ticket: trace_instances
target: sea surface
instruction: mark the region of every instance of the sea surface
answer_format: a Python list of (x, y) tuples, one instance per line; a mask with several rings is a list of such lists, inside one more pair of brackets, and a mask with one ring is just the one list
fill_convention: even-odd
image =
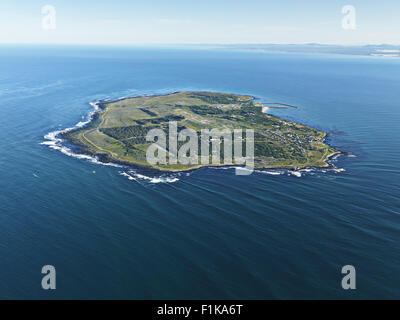
[[(41, 299), (104, 299), (327, 299), (400, 298), (400, 59), (322, 54), (271, 53), (200, 48), (114, 47), (80, 47), (0, 46), (0, 298)], [(335, 169), (326, 170), (316, 169), (296, 173), (282, 170), (266, 170), (247, 176), (236, 176), (234, 169), (201, 169), (188, 173), (155, 175), (145, 171), (99, 164), (95, 160), (76, 157), (48, 134), (86, 121), (93, 108), (90, 101), (148, 94), (163, 94), (181, 90), (205, 90), (252, 95), (265, 101), (277, 101), (299, 106), (299, 109), (273, 110), (276, 115), (303, 123), (329, 132), (328, 142), (336, 148), (351, 153), (334, 159)], [(54, 265), (57, 273), (56, 291), (44, 291), (41, 286), (43, 265)], [(342, 268), (345, 264), (356, 267), (356, 290), (342, 290)]]

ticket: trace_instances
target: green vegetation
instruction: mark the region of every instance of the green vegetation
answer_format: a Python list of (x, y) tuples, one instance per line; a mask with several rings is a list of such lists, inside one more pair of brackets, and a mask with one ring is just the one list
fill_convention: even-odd
[[(326, 160), (338, 151), (332, 148), (324, 142), (326, 133), (307, 126), (270, 115), (261, 112), (261, 103), (253, 102), (253, 97), (244, 95), (204, 92), (179, 92), (162, 96), (152, 96), (131, 98), (105, 104), (103, 110), (97, 114), (89, 126), (68, 133), (63, 136), (89, 153), (99, 155), (104, 161), (113, 161), (138, 165), (150, 166), (146, 160), (146, 151), (151, 143), (146, 141), (146, 135), (149, 130), (157, 128), (163, 129), (167, 134), (169, 121), (176, 121), (178, 125), (178, 132), (185, 128), (190, 128), (199, 133), (201, 129), (210, 129), (214, 128), (231, 130), (238, 129), (254, 129), (255, 168), (287, 168), (296, 169), (313, 166), (322, 167), (328, 166)], [(158, 165), (153, 167), (163, 170), (186, 170), (202, 166), (176, 164), (174, 165)], [(221, 147), (221, 157), (223, 161), (223, 141)], [(179, 141), (178, 148), (185, 143)]]

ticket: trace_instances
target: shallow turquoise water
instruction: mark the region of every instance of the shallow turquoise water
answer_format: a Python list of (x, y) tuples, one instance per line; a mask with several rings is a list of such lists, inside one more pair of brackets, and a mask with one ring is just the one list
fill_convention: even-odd
[[(0, 52), (0, 255), (0, 298), (247, 298), (400, 298), (400, 203), (399, 199), (400, 113), (399, 97), (400, 79), (400, 60), (336, 55), (312, 55), (155, 48), (13, 47), (2, 46)], [(331, 132), (328, 142), (342, 150), (352, 152), (356, 157), (341, 156), (334, 164), (341, 170), (303, 172), (300, 178), (286, 172), (276, 175), (257, 172), (250, 176), (235, 176), (233, 170), (201, 169), (190, 174), (154, 176), (142, 171), (131, 172), (132, 180), (122, 175), (127, 169), (104, 166), (69, 156), (42, 144), (47, 133), (73, 126), (91, 111), (89, 103), (98, 99), (144, 94), (165, 93), (180, 90), (208, 90), (249, 94), (267, 100), (277, 100), (302, 107), (296, 110), (279, 110), (275, 114)], [(57, 289), (49, 293), (41, 289), (41, 267), (46, 264), (55, 265), (57, 272)], [(355, 265), (357, 272), (357, 291), (341, 290), (341, 267), (348, 264)]]

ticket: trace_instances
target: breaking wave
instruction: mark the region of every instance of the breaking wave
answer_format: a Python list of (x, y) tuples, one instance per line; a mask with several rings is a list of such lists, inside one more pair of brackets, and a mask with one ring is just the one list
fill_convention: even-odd
[(45, 135), (44, 137), (47, 141), (42, 142), (39, 144), (47, 146), (52, 149), (60, 151), (64, 154), (68, 156), (74, 157), (80, 159), (88, 160), (94, 163), (103, 165), (108, 166), (119, 167), (123, 166), (113, 163), (106, 163), (99, 161), (97, 157), (79, 153), (74, 152), (72, 149), (64, 145), (63, 146), (64, 139), (60, 138), (59, 135), (65, 133), (69, 132), (73, 130), (81, 128), (88, 124), (89, 124), (96, 112), (98, 112), (100, 108), (99, 106), (99, 102), (91, 102), (90, 104), (94, 109), (88, 115), (86, 120), (78, 122), (75, 126), (68, 128), (60, 130), (53, 131)]
[(178, 181), (181, 179), (177, 178), (181, 175), (181, 173), (171, 174), (164, 174), (157, 176), (147, 176), (138, 172), (134, 170), (130, 170), (128, 171), (121, 171), (118, 173), (122, 176), (126, 177), (130, 180), (135, 181), (147, 181), (147, 182), (156, 184), (157, 183), (173, 183)]
[[(255, 169), (253, 173), (263, 174), (267, 175), (278, 176), (282, 175), (295, 177), (300, 178), (307, 175), (314, 175), (318, 173), (339, 173), (347, 171), (343, 168), (331, 167), (333, 168), (306, 168), (298, 170), (280, 169)], [(210, 169), (221, 170), (233, 170), (241, 167), (227, 166), (225, 167), (210, 167)]]

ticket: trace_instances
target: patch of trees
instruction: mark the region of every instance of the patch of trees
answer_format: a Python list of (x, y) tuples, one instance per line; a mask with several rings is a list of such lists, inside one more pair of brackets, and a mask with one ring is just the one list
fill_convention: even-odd
[(175, 121), (179, 121), (184, 120), (184, 118), (183, 116), (175, 115), (167, 115), (167, 116), (149, 119), (147, 119), (135, 120), (136, 123), (140, 125), (153, 124), (160, 124), (164, 122)]
[[(202, 105), (198, 106), (187, 106), (190, 110), (192, 112), (201, 115), (215, 115), (224, 114), (224, 112), (222, 109), (205, 105)], [(183, 107), (185, 106), (181, 106), (179, 107)]]
[(188, 97), (198, 99), (210, 104), (230, 104), (238, 102), (238, 100), (236, 96), (230, 95), (214, 95), (198, 93), (194, 93)]
[(138, 109), (147, 114), (150, 116), (154, 117), (158, 115), (157, 114), (149, 110), (142, 108), (138, 108)]
[(146, 141), (145, 137), (136, 137), (134, 138), (128, 139), (122, 140), (122, 141), (126, 147), (128, 151), (137, 150), (136, 145), (141, 144), (145, 144), (146, 142)]
[(255, 156), (259, 156), (272, 157), (277, 159), (282, 158), (287, 158), (286, 154), (285, 149), (279, 146), (265, 142), (262, 142), (256, 141), (254, 146), (254, 150)]
[(268, 118), (265, 114), (261, 112), (261, 108), (253, 107), (255, 106), (251, 103), (249, 104), (242, 104), (240, 108), (233, 108), (228, 110), (205, 105), (195, 106), (188, 106), (176, 105), (177, 107), (184, 108), (189, 108), (191, 112), (204, 116), (210, 115), (214, 115), (219, 117), (223, 119), (234, 121), (245, 121), (252, 124), (271, 124), (274, 122)]
[(153, 128), (149, 127), (137, 126), (127, 126), (125, 127), (101, 128), (100, 131), (113, 138), (119, 140), (123, 140), (129, 138), (136, 137), (134, 138), (140, 137), (144, 137), (144, 140), (145, 139), (147, 132), (151, 129)]

